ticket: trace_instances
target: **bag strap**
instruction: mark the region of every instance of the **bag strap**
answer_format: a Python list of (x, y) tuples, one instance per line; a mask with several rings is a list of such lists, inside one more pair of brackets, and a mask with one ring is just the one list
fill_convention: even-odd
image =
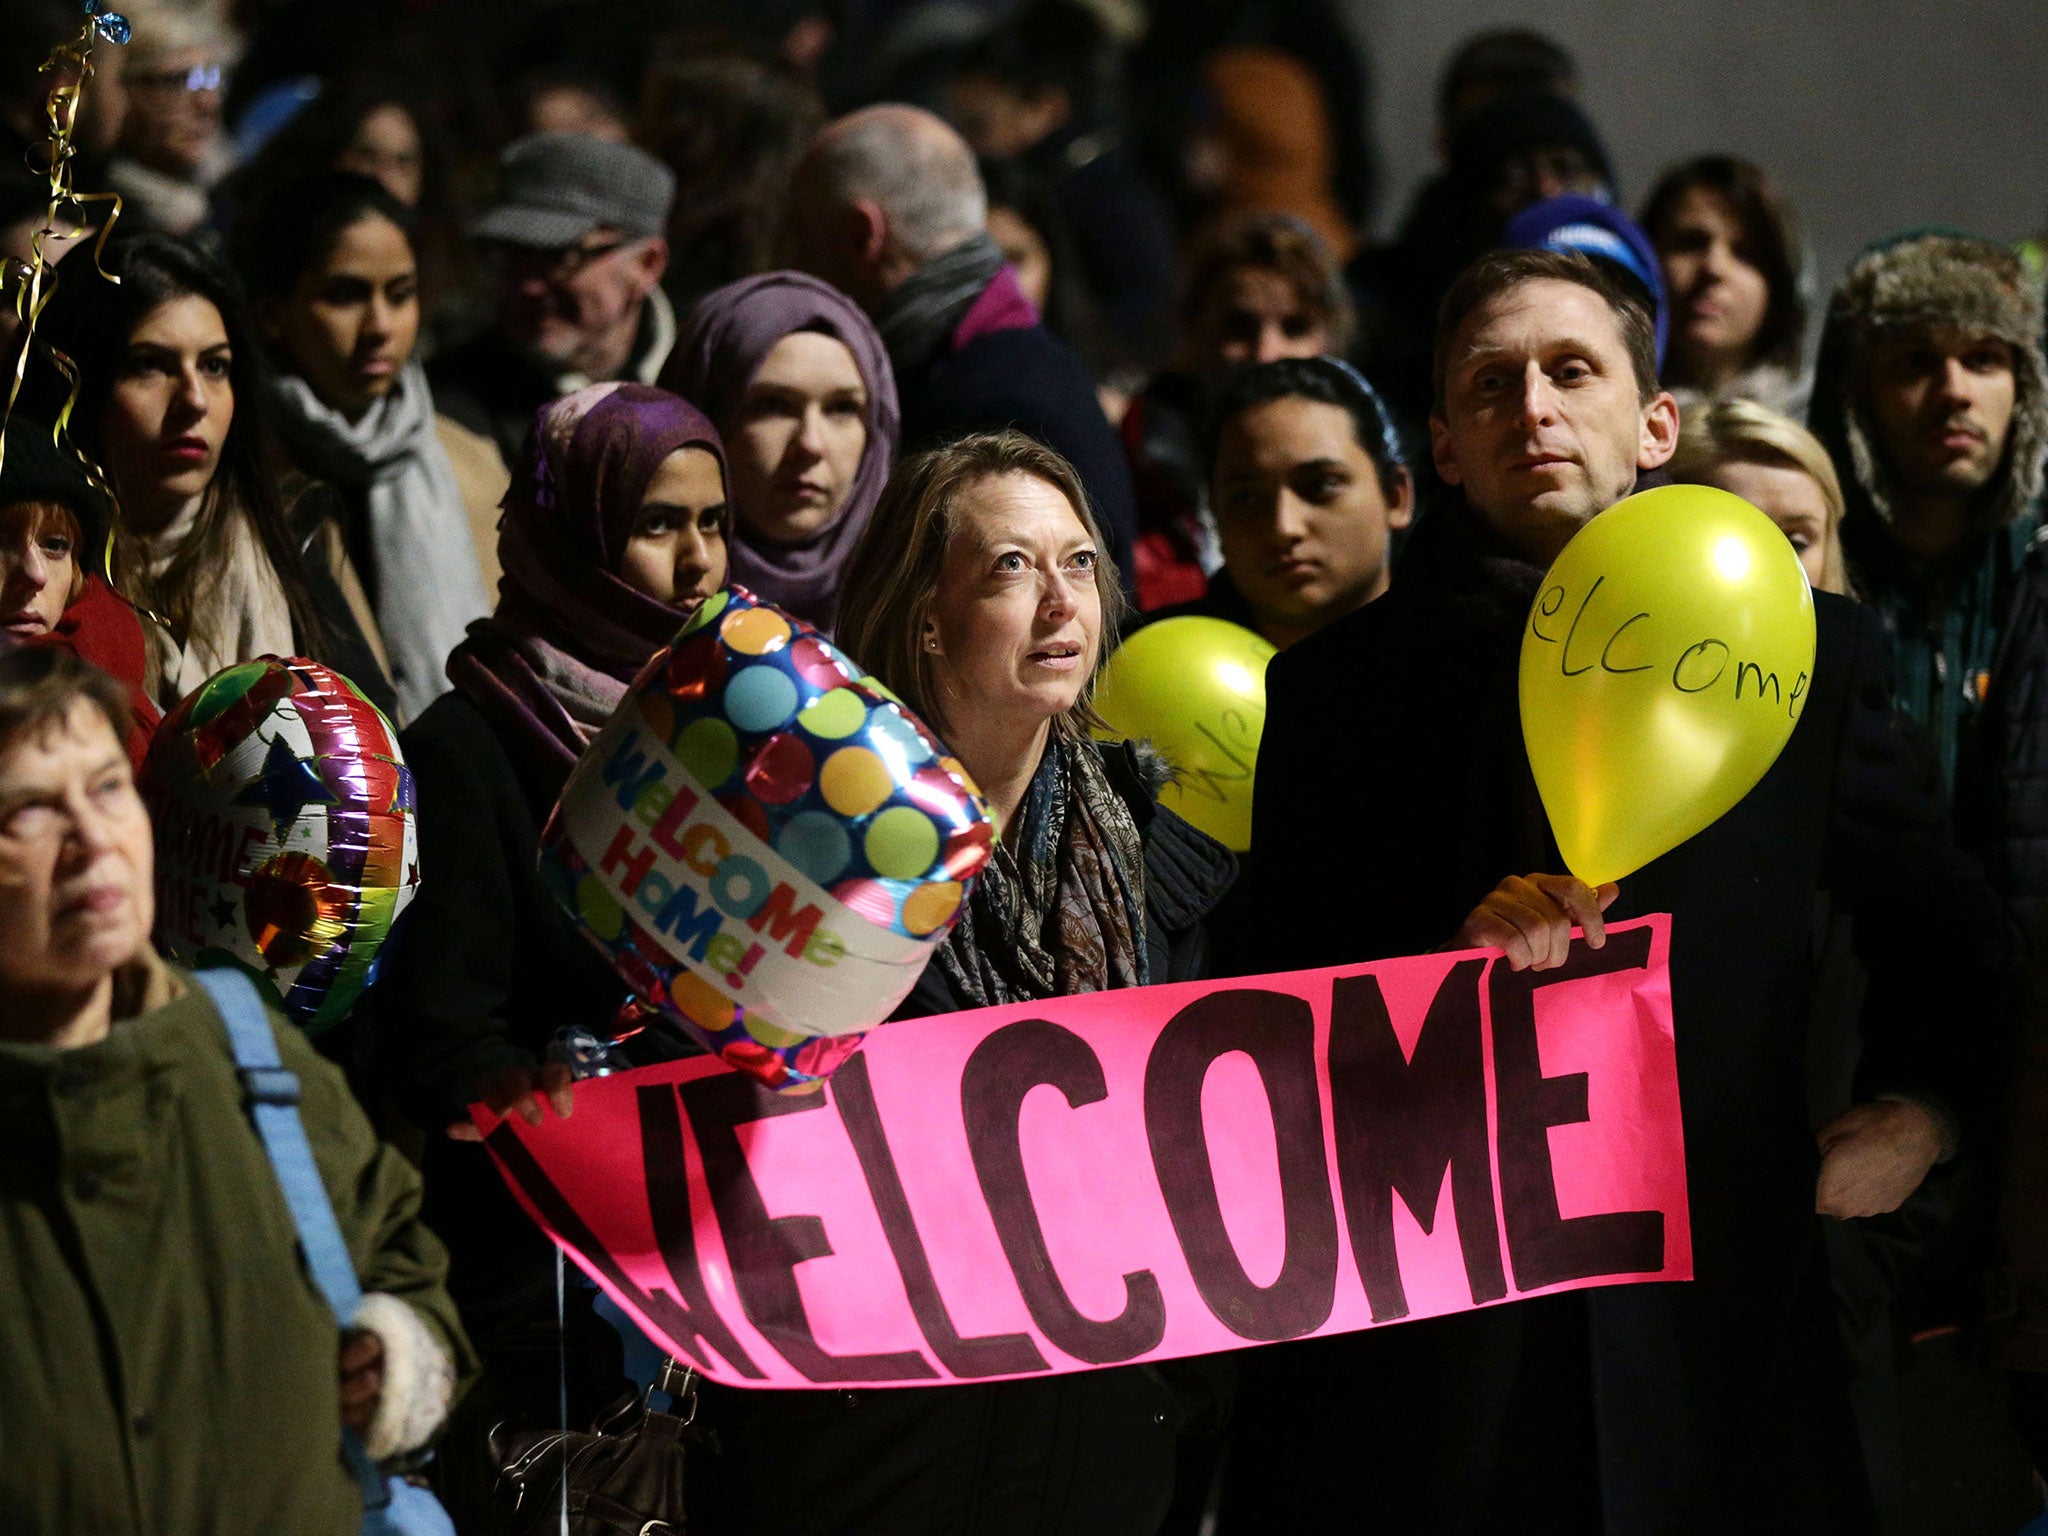
[[(235, 1064), (247, 1097), (250, 1116), (292, 1216), (301, 1248), (316, 1283), (343, 1330), (351, 1326), (362, 1301), (360, 1280), (349, 1255), (299, 1113), (301, 1086), (298, 1076), (283, 1067), (269, 1012), (250, 977), (237, 969), (223, 967), (195, 972), (195, 980), (210, 994), (225, 1025)], [(345, 1427), (342, 1433), (344, 1455), (363, 1495), (367, 1530), (383, 1529), (381, 1512), (390, 1502), (390, 1493), (358, 1436)]]
[(248, 1098), (250, 1114), (292, 1215), (309, 1269), (341, 1328), (351, 1327), (362, 1300), (360, 1282), (341, 1233), (300, 1117), (301, 1086), (297, 1076), (283, 1068), (270, 1018), (252, 980), (238, 969), (220, 968), (198, 972), (196, 978), (212, 996), (225, 1023), (236, 1065)]

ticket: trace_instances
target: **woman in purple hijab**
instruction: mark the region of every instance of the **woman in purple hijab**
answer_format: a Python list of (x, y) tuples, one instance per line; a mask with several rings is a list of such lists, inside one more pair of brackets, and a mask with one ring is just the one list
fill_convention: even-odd
[(747, 278), (710, 292), (696, 303), (666, 367), (662, 383), (703, 409), (718, 426), (727, 448), (735, 524), (731, 579), (830, 634), (838, 610), (840, 578), (892, 469), (899, 437), (899, 411), (892, 369), (880, 337), (859, 307), (836, 287), (804, 274), (780, 270)]
[[(424, 1134), (425, 1214), (452, 1254), (449, 1283), (486, 1365), (485, 1380), (451, 1422), (441, 1453), (445, 1495), (461, 1529), (495, 1529), (486, 1434), (495, 1421), (514, 1431), (558, 1423), (557, 1322), (551, 1247), (510, 1198), (469, 1124), (466, 1107), (477, 1100), (540, 1124), (543, 1101), (570, 1113), (569, 1069), (551, 1049), (559, 1030), (576, 1027), (607, 1039), (635, 1026), (618, 1023), (627, 988), (555, 904), (537, 870), (538, 834), (582, 748), (618, 704), (636, 672), (725, 581), (727, 516), (722, 443), (708, 419), (682, 399), (642, 384), (601, 384), (544, 407), (502, 507), (500, 600), (492, 617), (476, 622), (447, 664), (454, 685), (400, 735), (417, 790), (420, 888), (369, 998), (379, 1077)], [(570, 1288), (561, 1338), (573, 1423), (584, 1423), (623, 1389), (616, 1336), (590, 1311), (591, 1292)], [(684, 1054), (682, 1043), (650, 1027), (629, 1041), (625, 1054), (639, 1063)]]

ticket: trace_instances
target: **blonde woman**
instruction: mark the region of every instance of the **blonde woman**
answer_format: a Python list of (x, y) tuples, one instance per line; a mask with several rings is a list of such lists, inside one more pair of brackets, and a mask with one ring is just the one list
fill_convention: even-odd
[[(1014, 431), (970, 437), (906, 460), (891, 479), (846, 573), (839, 642), (943, 736), (989, 798), (1002, 828), (996, 853), (899, 1016), (924, 1015), (1200, 977), (1207, 957), (1202, 924), (1234, 877), (1232, 856), (1155, 801), (1159, 782), (1133, 748), (1090, 741), (1092, 688), (1119, 606), (1115, 571), (1074, 469), (1055, 452)], [(1034, 1379), (888, 1391), (708, 1392), (721, 1439), (727, 1532), (889, 1531), (894, 1536), (1029, 1529), (1051, 1536), (1148, 1536), (1159, 1529), (1174, 1495), (1180, 1433), (1220, 1401), (1228, 1365), (1200, 1361), (1114, 1368)]]
[(1844, 500), (1838, 477), (1827, 451), (1804, 426), (1754, 402), (1733, 398), (1686, 413), (1670, 471), (1673, 482), (1711, 485), (1738, 495), (1763, 511), (1789, 537), (1815, 590), (1851, 596), (1840, 539)]

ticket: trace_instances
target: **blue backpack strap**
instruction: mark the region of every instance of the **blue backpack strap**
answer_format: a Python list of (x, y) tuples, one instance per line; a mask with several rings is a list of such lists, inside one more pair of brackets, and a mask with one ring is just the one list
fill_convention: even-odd
[(351, 1326), (362, 1300), (360, 1282), (341, 1233), (299, 1115), (301, 1088), (297, 1075), (284, 1070), (269, 1015), (251, 978), (236, 969), (221, 968), (198, 972), (196, 978), (212, 996), (225, 1023), (236, 1065), (249, 1099), (250, 1113), (289, 1208), (310, 1270), (342, 1329)]
[[(269, 1014), (252, 980), (238, 969), (220, 968), (196, 972), (195, 979), (211, 996), (225, 1024), (234, 1059), (248, 1099), (250, 1115), (292, 1215), (302, 1250), (315, 1281), (343, 1330), (351, 1325), (362, 1300), (360, 1281), (346, 1247), (299, 1115), (301, 1088), (298, 1076), (284, 1069)], [(343, 1429), (343, 1451), (364, 1498), (366, 1532), (386, 1530), (383, 1513), (391, 1497), (384, 1480), (354, 1432)]]

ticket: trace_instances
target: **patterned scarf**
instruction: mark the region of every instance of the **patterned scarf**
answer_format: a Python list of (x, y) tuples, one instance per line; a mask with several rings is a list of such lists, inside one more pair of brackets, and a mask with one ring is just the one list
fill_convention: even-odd
[(1018, 836), (1001, 842), (936, 959), (944, 976), (971, 1006), (990, 1006), (1146, 984), (1144, 857), (1140, 833), (1123, 798), (1110, 783), (1096, 749), (1088, 743), (1055, 740), (1045, 752), (1020, 808)]

